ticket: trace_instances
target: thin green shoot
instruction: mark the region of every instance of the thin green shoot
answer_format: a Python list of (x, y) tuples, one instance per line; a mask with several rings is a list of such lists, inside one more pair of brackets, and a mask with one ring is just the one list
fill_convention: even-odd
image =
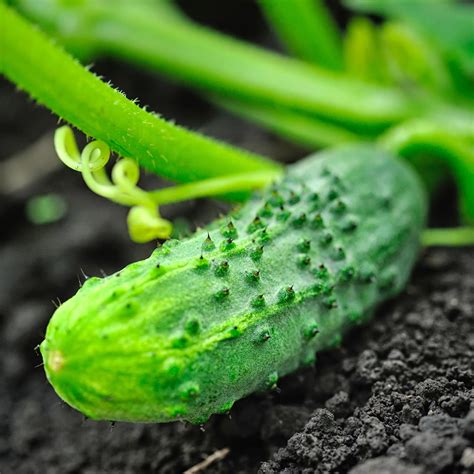
[(244, 151), (184, 129), (164, 120), (157, 115), (146, 111), (117, 90), (86, 69), (43, 33), (2, 2), (0, 2), (0, 16), (2, 20), (2, 59), (0, 63), (0, 72), (61, 118), (77, 127), (86, 134), (102, 141), (121, 156), (133, 158), (145, 169), (174, 181), (189, 182), (230, 174), (279, 169), (278, 165), (256, 154)]

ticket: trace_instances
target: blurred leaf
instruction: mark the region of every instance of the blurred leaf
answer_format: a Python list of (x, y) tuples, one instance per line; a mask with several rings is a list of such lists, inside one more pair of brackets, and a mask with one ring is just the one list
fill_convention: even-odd
[(355, 17), (349, 22), (344, 40), (344, 58), (347, 72), (356, 77), (369, 82), (386, 82), (386, 75), (383, 69), (383, 65), (380, 59), (379, 36), (379, 32), (375, 24), (367, 18), (363, 17)]
[(435, 48), (430, 47), (430, 43), (421, 35), (411, 27), (404, 23), (388, 21), (380, 29), (380, 48), (388, 75), (401, 87), (408, 84), (418, 85), (430, 90), (439, 92), (443, 94), (450, 93), (453, 87), (448, 69), (441, 56)]
[(424, 34), (450, 59), (458, 64), (466, 75), (474, 78), (474, 5), (458, 3), (446, 0), (345, 0), (346, 4), (352, 9), (369, 13), (373, 13), (407, 22)]

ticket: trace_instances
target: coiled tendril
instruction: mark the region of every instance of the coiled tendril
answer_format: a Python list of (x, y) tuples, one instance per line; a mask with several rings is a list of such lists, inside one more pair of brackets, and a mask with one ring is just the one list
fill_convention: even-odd
[(132, 240), (139, 243), (147, 242), (156, 238), (165, 239), (171, 236), (172, 224), (159, 215), (159, 205), (167, 204), (195, 198), (220, 195), (235, 192), (241, 193), (261, 188), (281, 178), (284, 170), (280, 169), (248, 172), (215, 177), (195, 182), (149, 191), (144, 191), (137, 186), (139, 178), (139, 168), (136, 162), (130, 158), (123, 158), (114, 165), (111, 174), (111, 180), (107, 175), (105, 167), (110, 158), (110, 147), (99, 139), (86, 145), (82, 152), (79, 152), (74, 135), (70, 127), (64, 126), (56, 130), (54, 140), (56, 152), (63, 163), (72, 169), (81, 173), (88, 187), (97, 194), (117, 203), (131, 207), (127, 219), (129, 234)]
[(157, 202), (150, 193), (140, 189), (137, 185), (140, 173), (138, 165), (133, 159), (123, 158), (114, 165), (111, 172), (111, 180), (107, 175), (105, 167), (110, 158), (110, 149), (107, 144), (99, 140), (88, 143), (83, 150), (79, 152), (74, 135), (70, 127), (64, 126), (56, 130), (54, 141), (56, 151), (60, 159), (70, 168), (81, 173), (86, 184), (93, 192), (114, 202), (131, 207), (127, 219), (129, 234), (133, 241), (141, 243), (157, 238), (164, 239), (170, 237), (173, 224), (160, 216)]

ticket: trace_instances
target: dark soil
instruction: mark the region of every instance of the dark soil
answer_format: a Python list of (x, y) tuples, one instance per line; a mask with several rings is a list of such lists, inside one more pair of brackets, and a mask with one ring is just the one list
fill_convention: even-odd
[[(375, 474), (474, 473), (474, 249), (433, 249), (423, 254), (405, 293), (381, 307), (372, 322), (347, 334), (341, 347), (319, 355), (316, 365), (284, 378), (276, 391), (252, 395), (236, 404), (229, 416), (214, 416), (203, 428), (182, 423), (164, 425), (114, 424), (87, 420), (60, 401), (45, 379), (36, 345), (41, 342), (55, 299), (62, 301), (73, 295), (84, 276), (113, 272), (132, 261), (148, 256), (153, 246), (137, 246), (128, 241), (125, 225), (126, 211), (90, 193), (73, 171), (61, 169), (14, 195), (0, 196), (0, 452), (0, 473), (59, 473), (177, 473), (188, 469), (219, 449), (229, 448), (229, 455), (206, 468), (209, 473), (289, 472)], [(192, 128), (285, 161), (296, 160), (304, 152), (215, 109), (187, 91), (151, 76), (110, 62), (98, 64), (96, 69), (133, 97), (141, 97), (150, 107)], [(5, 83), (0, 83), (0, 103), (9, 105), (0, 112), (1, 160), (29, 145), (54, 128), (56, 120)], [(24, 205), (31, 196), (52, 192), (62, 195), (68, 206), (67, 216), (52, 225), (35, 226), (25, 218)], [(213, 201), (200, 201), (167, 208), (168, 217), (185, 216), (193, 224), (205, 223), (225, 208)], [(260, 35), (261, 22), (239, 28), (252, 39)], [(221, 27), (226, 30), (235, 18), (231, 16)], [(438, 203), (434, 215), (446, 213)], [(452, 210), (452, 198), (442, 201)]]

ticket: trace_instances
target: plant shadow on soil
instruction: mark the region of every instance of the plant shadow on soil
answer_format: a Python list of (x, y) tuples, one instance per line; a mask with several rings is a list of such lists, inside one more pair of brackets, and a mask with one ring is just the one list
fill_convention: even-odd
[[(424, 252), (405, 292), (380, 308), (372, 322), (347, 334), (340, 347), (319, 355), (315, 366), (285, 377), (276, 391), (253, 395), (237, 403), (228, 416), (215, 416), (202, 427), (181, 423), (160, 425), (96, 422), (87, 420), (60, 401), (45, 379), (39, 354), (33, 349), (43, 338), (47, 322), (54, 309), (52, 299), (64, 300), (74, 294), (84, 274), (97, 275), (113, 272), (130, 262), (148, 256), (153, 246), (137, 246), (128, 241), (125, 225), (126, 211), (88, 192), (78, 174), (60, 168), (45, 179), (39, 180), (14, 195), (0, 196), (1, 235), (0, 244), (0, 473), (175, 473), (184, 471), (219, 449), (229, 447), (229, 455), (206, 469), (210, 473), (248, 473), (252, 472), (321, 473), (468, 473), (474, 471), (474, 249), (435, 249)], [(304, 155), (303, 151), (209, 106), (192, 93), (155, 77), (109, 61), (98, 64), (97, 69), (132, 97), (138, 96), (155, 109), (187, 126), (284, 161), (292, 161)], [(0, 162), (53, 130), (57, 122), (48, 112), (26, 101), (10, 84), (0, 82), (0, 101), (7, 105), (0, 116), (2, 148)], [(65, 217), (54, 224), (35, 226), (25, 218), (25, 203), (30, 196), (54, 192), (62, 196), (69, 208)], [(167, 217), (184, 216), (193, 224), (206, 223), (226, 208), (212, 201), (204, 200), (167, 207)], [(452, 224), (455, 197), (451, 191), (450, 197), (434, 204), (437, 224)], [(258, 35), (263, 25), (257, 22), (247, 35)]]

